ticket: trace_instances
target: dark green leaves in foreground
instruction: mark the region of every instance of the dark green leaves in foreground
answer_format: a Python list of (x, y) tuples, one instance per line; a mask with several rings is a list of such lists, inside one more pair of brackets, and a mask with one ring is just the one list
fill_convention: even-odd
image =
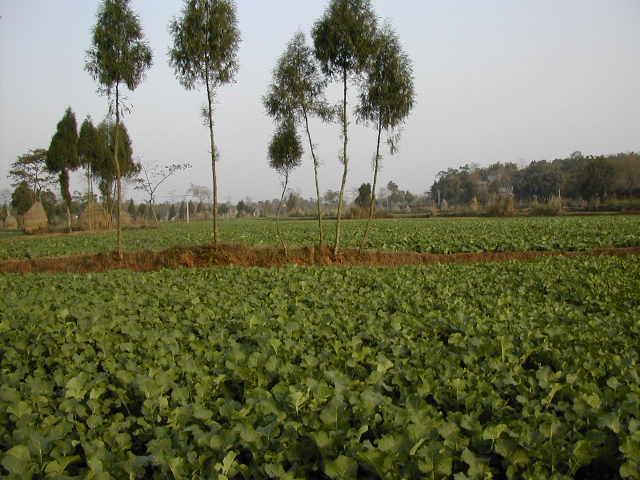
[(640, 326), (640, 263), (636, 257), (570, 260), (553, 259), (530, 263), (389, 269), (254, 269), (180, 270), (146, 274), (119, 272), (98, 275), (0, 276), (0, 473), (15, 478), (333, 478), (337, 479), (470, 478), (636, 478), (640, 462), (640, 377), (638, 373)]

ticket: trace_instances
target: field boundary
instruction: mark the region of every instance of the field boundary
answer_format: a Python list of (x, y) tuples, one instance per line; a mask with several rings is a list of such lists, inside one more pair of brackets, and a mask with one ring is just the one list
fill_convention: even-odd
[(184, 247), (173, 248), (161, 251), (147, 251), (125, 252), (124, 259), (120, 261), (115, 253), (87, 254), (62, 257), (46, 257), (31, 259), (4, 260), (0, 262), (0, 273), (95, 273), (121, 269), (142, 272), (181, 268), (230, 267), (228, 266), (272, 268), (288, 265), (309, 266), (348, 266), (394, 267), (410, 265), (428, 265), (432, 264), (504, 262), (512, 260), (529, 261), (544, 257), (626, 256), (631, 255), (640, 255), (640, 247), (617, 247), (599, 248), (582, 251), (521, 251), (437, 254), (410, 252), (402, 252), (345, 250), (337, 258), (333, 257), (329, 248), (306, 247), (290, 249), (287, 256), (282, 249), (271, 247), (261, 247), (255, 248), (238, 245), (221, 245), (216, 248), (212, 246)]

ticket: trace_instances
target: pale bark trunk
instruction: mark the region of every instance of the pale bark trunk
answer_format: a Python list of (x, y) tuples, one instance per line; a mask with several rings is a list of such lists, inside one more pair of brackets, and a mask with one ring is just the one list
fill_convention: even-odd
[(218, 242), (217, 223), (217, 198), (218, 200), (217, 189), (216, 162), (216, 156), (213, 130), (212, 111), (212, 97), (208, 74), (206, 76), (208, 107), (207, 114), (208, 112), (208, 123), (210, 138), (211, 157), (212, 169), (213, 197), (212, 211), (213, 223), (213, 230), (212, 234), (214, 247), (217, 247)]
[(119, 87), (117, 82), (116, 85), (116, 100), (115, 104), (116, 110), (116, 119), (114, 141), (114, 154), (113, 158), (116, 172), (116, 187), (117, 191), (116, 208), (117, 249), (118, 259), (123, 260), (124, 257), (123, 252), (123, 246), (121, 218), (122, 185), (121, 184), (121, 174), (118, 155), (119, 137), (119, 125), (120, 121), (119, 106)]
[(376, 204), (375, 195), (377, 183), (377, 178), (379, 169), (380, 149), (380, 145), (382, 126), (381, 118), (379, 119), (376, 152), (374, 164), (374, 174), (372, 186), (370, 206), (369, 207), (369, 213), (368, 218), (360, 248), (362, 251), (367, 245), (369, 230), (374, 217)]
[(282, 204), (283, 204), (288, 184), (288, 172), (285, 175), (285, 180), (283, 185), (283, 189), (276, 213), (276, 233), (279, 240), (282, 245), (286, 258), (288, 254), (287, 246), (281, 234), (280, 227), (280, 223), (279, 223)]
[(68, 204), (66, 204), (65, 207), (66, 207), (67, 225), (67, 229), (68, 233), (71, 233), (72, 231), (71, 218), (71, 214), (70, 209)]
[(340, 240), (341, 215), (343, 203), (344, 192), (348, 170), (348, 159), (347, 155), (348, 137), (347, 106), (347, 70), (343, 68), (343, 110), (342, 114), (343, 132), (343, 172), (337, 210), (336, 229), (336, 236), (334, 250), (334, 258), (339, 254)]
[(321, 204), (319, 184), (319, 177), (318, 173), (319, 165), (315, 152), (310, 132), (307, 112), (305, 107), (303, 109), (306, 131), (313, 160), (314, 167), (314, 171), (316, 194), (317, 213), (318, 217), (319, 237), (319, 247), (322, 248), (323, 244), (323, 230), (322, 219)]
[(89, 164), (87, 167), (87, 206), (89, 214), (88, 216), (89, 222), (89, 231), (93, 231), (94, 227), (94, 220), (93, 215), (94, 213), (92, 207), (93, 196), (92, 191), (91, 171), (91, 167)]

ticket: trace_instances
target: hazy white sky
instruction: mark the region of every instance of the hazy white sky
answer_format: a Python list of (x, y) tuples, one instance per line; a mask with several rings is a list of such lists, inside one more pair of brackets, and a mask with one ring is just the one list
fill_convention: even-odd
[[(385, 158), (380, 182), (394, 180), (402, 188), (422, 193), (430, 187), (437, 171), (469, 162), (526, 161), (564, 156), (577, 149), (587, 153), (610, 153), (640, 149), (640, 0), (373, 0), (377, 15), (392, 22), (414, 64), (418, 103), (404, 130), (398, 155)], [(96, 94), (96, 84), (83, 69), (98, 2), (86, 0), (0, 0), (0, 189), (10, 186), (5, 174), (16, 156), (32, 148), (47, 147), (56, 125), (68, 105), (75, 111), (79, 124), (88, 113), (96, 122), (104, 118), (108, 101)], [(220, 172), (221, 198), (235, 201), (247, 196), (255, 199), (276, 198), (279, 187), (278, 176), (268, 168), (266, 151), (274, 126), (264, 112), (261, 99), (271, 79), (273, 65), (296, 30), (307, 32), (325, 9), (328, 0), (237, 0), (239, 24), (243, 39), (239, 55), (241, 68), (235, 85), (225, 87), (219, 92), (215, 131), (221, 155)], [(132, 137), (135, 155), (145, 163), (192, 162), (194, 169), (167, 184), (160, 199), (183, 194), (191, 183), (210, 185), (209, 140), (199, 114), (206, 95), (201, 91), (185, 92), (167, 65), (168, 21), (182, 10), (180, 0), (132, 0), (132, 6), (138, 14), (154, 55), (154, 65), (141, 86), (127, 97), (134, 108), (125, 121)], [(338, 188), (341, 171), (337, 158), (340, 145), (338, 125), (313, 124), (313, 132), (321, 160), (321, 190)], [(375, 131), (354, 124), (351, 132), (349, 190), (370, 179)], [(306, 196), (313, 195), (312, 161), (306, 152), (304, 163), (292, 177), (292, 186)], [(328, 91), (333, 102), (340, 101), (336, 87)], [(82, 190), (85, 185), (76, 177), (71, 189)], [(351, 89), (351, 107), (356, 98), (356, 89)]]

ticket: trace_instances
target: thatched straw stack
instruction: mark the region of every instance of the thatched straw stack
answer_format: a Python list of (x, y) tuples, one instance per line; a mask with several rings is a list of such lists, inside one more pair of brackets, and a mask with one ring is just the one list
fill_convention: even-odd
[(81, 214), (78, 222), (81, 229), (86, 230), (100, 230), (107, 229), (111, 226), (107, 215), (102, 207), (96, 203), (91, 203), (85, 208)]
[(8, 214), (4, 221), (4, 228), (8, 230), (16, 230), (18, 227), (17, 219), (10, 214)]
[(45, 210), (41, 202), (35, 202), (31, 208), (26, 212), (23, 218), (23, 231), (26, 233), (33, 233), (46, 230), (48, 226), (48, 218)]
[[(121, 209), (120, 214), (120, 221), (122, 226), (127, 226), (133, 224), (133, 219), (125, 209)], [(116, 223), (116, 221), (114, 217), (114, 226)]]

